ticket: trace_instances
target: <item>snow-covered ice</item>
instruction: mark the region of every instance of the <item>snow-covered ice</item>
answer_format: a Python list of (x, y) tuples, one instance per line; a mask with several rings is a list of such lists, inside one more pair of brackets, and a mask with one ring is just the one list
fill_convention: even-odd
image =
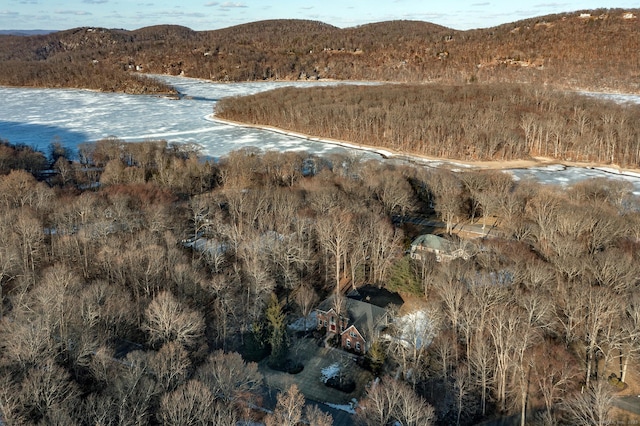
[[(0, 138), (15, 144), (24, 144), (46, 151), (51, 142), (57, 141), (74, 151), (80, 143), (113, 137), (132, 142), (163, 139), (176, 143), (195, 143), (203, 148), (203, 154), (213, 157), (219, 157), (239, 148), (256, 147), (265, 150), (288, 150), (307, 151), (321, 155), (350, 152), (352, 149), (284, 134), (224, 124), (210, 119), (217, 100), (223, 97), (251, 94), (280, 87), (337, 84), (346, 84), (339, 82), (290, 82), (214, 83), (203, 80), (166, 76), (157, 76), (177, 88), (184, 97), (179, 100), (158, 96), (128, 95), (72, 89), (41, 89), (0, 87), (0, 96), (3, 100), (3, 106), (0, 110)], [(368, 158), (379, 158), (377, 154), (370, 153)]]
[[(363, 159), (387, 157), (394, 158), (390, 152), (381, 149), (369, 151), (358, 149), (356, 145), (335, 143), (316, 138), (304, 138), (289, 132), (278, 132), (226, 124), (210, 119), (217, 101), (226, 96), (247, 95), (286, 86), (302, 87), (316, 85), (354, 84), (353, 82), (281, 82), (219, 83), (182, 77), (156, 76), (177, 88), (183, 96), (180, 100), (165, 97), (118, 94), (72, 89), (44, 89), (0, 87), (0, 98), (4, 100), (0, 112), (0, 138), (15, 144), (24, 144), (46, 151), (51, 142), (55, 141), (74, 151), (79, 144), (109, 137), (116, 137), (131, 142), (162, 139), (175, 143), (194, 143), (201, 146), (203, 154), (216, 158), (242, 148), (257, 147), (263, 150), (304, 151), (319, 155), (360, 151)], [(587, 178), (602, 177), (632, 181), (636, 195), (640, 195), (640, 174), (631, 172), (622, 174), (611, 168), (586, 168), (555, 166), (509, 170), (516, 180), (531, 178), (547, 184), (567, 185)], [(588, 94), (609, 98), (619, 102), (640, 103), (640, 96), (615, 94)], [(440, 165), (442, 161), (422, 162), (433, 166)]]
[(526, 169), (511, 169), (507, 171), (513, 175), (515, 180), (530, 179), (546, 184), (565, 186), (587, 179), (594, 178), (606, 178), (627, 181), (633, 185), (633, 193), (640, 196), (640, 174), (632, 172), (621, 172), (615, 169), (601, 167), (595, 168), (562, 166), (558, 167), (552, 166), (546, 166), (542, 167), (534, 167)]

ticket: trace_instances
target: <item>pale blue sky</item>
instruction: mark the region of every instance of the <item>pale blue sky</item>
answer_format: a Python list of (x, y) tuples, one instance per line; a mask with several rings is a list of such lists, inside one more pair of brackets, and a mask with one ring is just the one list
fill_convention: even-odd
[(488, 27), (525, 18), (555, 13), (600, 8), (640, 8), (640, 0), (617, 0), (613, 3), (603, 0), (560, 0), (556, 2), (552, 0), (396, 0), (381, 1), (361, 0), (306, 0), (302, 1), (284, 0), (273, 1), (257, 0), (218, 1), (206, 0), (185, 0), (177, 1), (155, 0), (1, 0), (0, 5), (0, 30), (15, 29), (39, 29), (58, 30), (84, 26), (133, 29), (160, 24), (173, 24), (186, 26), (195, 30), (217, 29), (259, 20), (284, 18), (317, 20), (340, 27), (349, 27), (368, 23), (399, 19), (423, 20), (461, 30)]

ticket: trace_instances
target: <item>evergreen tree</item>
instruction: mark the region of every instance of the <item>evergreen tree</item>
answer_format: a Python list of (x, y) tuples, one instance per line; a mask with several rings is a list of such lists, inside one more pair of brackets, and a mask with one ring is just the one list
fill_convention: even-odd
[(269, 364), (274, 367), (280, 367), (284, 364), (287, 353), (288, 347), (286, 332), (286, 326), (285, 315), (276, 295), (272, 293), (266, 311), (266, 317), (269, 328), (269, 343), (271, 347), (271, 353), (269, 361)]

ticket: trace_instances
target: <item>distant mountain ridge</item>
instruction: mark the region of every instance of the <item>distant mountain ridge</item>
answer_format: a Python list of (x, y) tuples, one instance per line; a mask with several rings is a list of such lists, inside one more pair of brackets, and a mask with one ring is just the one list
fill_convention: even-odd
[(9, 35), (24, 36), (41, 35), (48, 34), (56, 32), (56, 30), (47, 30), (36, 29), (32, 30), (0, 30), (0, 35)]
[[(459, 83), (480, 82), (519, 82), (604, 91), (640, 92), (640, 9), (600, 9), (542, 16), (484, 29), (460, 31), (421, 21), (389, 21), (341, 29), (318, 21), (298, 20), (267, 20), (211, 31), (195, 31), (182, 26), (164, 25), (142, 28), (134, 31), (84, 27), (42, 35), (25, 36), (0, 35), (0, 84), (23, 86), (64, 86), (89, 87), (88, 80), (100, 73), (107, 73), (113, 78), (131, 79), (135, 72), (163, 73), (223, 81), (334, 79)], [(120, 90), (108, 87), (90, 87), (104, 90)]]

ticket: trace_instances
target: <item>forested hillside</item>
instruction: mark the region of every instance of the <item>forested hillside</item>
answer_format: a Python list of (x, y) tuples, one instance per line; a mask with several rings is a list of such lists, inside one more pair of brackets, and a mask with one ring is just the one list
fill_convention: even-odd
[[(383, 379), (358, 399), (362, 407), (355, 416), (365, 424), (475, 424), (494, 415), (527, 414), (527, 424), (604, 424), (615, 420), (611, 411), (612, 393), (624, 387), (637, 360), (640, 317), (638, 293), (640, 224), (638, 201), (624, 182), (594, 180), (561, 190), (525, 182), (517, 184), (502, 172), (460, 172), (362, 162), (355, 156), (323, 159), (300, 153), (239, 151), (214, 164), (200, 160), (195, 149), (156, 142), (131, 144), (109, 139), (80, 147), (81, 163), (69, 163), (60, 147), (52, 147), (55, 175), (40, 172), (44, 156), (3, 143), (0, 179), (0, 417), (4, 424), (40, 424), (235, 425), (238, 420), (259, 420), (275, 426), (286, 414), (318, 426), (331, 425), (328, 416), (304, 405), (295, 387), (282, 394), (272, 415), (251, 408), (261, 405), (263, 374), (284, 358), (297, 359), (284, 326), (334, 290), (336, 281), (347, 280), (355, 286), (370, 283), (399, 291), (429, 318), (428, 334), (379, 340), (364, 364)], [(499, 219), (498, 237), (465, 241), (448, 236), (471, 256), (440, 264), (432, 254), (417, 260), (403, 254), (412, 238), (424, 231), (400, 219), (406, 216), (424, 216), (450, 223), (481, 217)], [(199, 237), (210, 241), (207, 251), (189, 248)], [(429, 341), (428, 345), (412, 346), (404, 341)], [(26, 165), (46, 182), (21, 169)]]
[(518, 84), (414, 85), (393, 84), (389, 85), (316, 87), (310, 88), (284, 88), (248, 96), (221, 99), (216, 105), (216, 116), (239, 122), (276, 127), (315, 136), (338, 139), (413, 154), (462, 160), (502, 160), (525, 159), (538, 156), (564, 161), (594, 162), (600, 164), (613, 164), (629, 168), (640, 168), (640, 105), (622, 104), (594, 97)]
[[(392, 21), (341, 29), (315, 21), (283, 20), (262, 21), (213, 31), (196, 31), (176, 26), (157, 26), (131, 31), (96, 28), (79, 28), (50, 34), (27, 37), (0, 35), (0, 85), (76, 86), (118, 91), (145, 92), (130, 75), (137, 72), (180, 74), (219, 81), (238, 81), (272, 79), (334, 79), (461, 83), (470, 81), (489, 82), (531, 82), (562, 87), (640, 92), (639, 76), (640, 28), (637, 10), (610, 9), (574, 12), (533, 18), (486, 29), (459, 31), (425, 22), (409, 21)], [(146, 91), (162, 90), (147, 84)]]

